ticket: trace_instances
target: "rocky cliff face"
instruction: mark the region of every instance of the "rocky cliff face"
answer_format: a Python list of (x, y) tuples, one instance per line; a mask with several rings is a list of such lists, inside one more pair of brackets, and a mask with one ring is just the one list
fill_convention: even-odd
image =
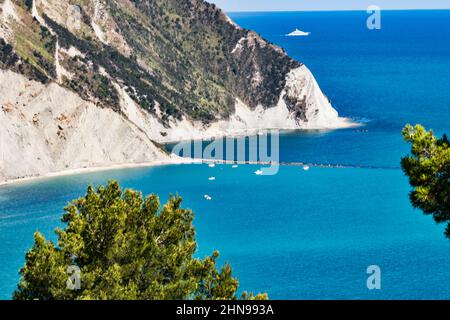
[(0, 142), (0, 182), (10, 179), (38, 176), (43, 174), (73, 169), (99, 167), (117, 164), (140, 163), (155, 161), (169, 161), (170, 157), (156, 146), (144, 132), (125, 118), (119, 116), (111, 109), (99, 107), (92, 103), (83, 100), (76, 94), (53, 83), (46, 85), (28, 79), (16, 73), (0, 70)]
[[(168, 157), (152, 143), (225, 134), (234, 134), (266, 128), (294, 129), (299, 128), (333, 128), (345, 125), (325, 97), (308, 69), (287, 56), (281, 48), (269, 43), (253, 32), (240, 28), (215, 6), (201, 0), (0, 0), (0, 63), (2, 118), (0, 130), (2, 145), (0, 161), (12, 163), (23, 154), (27, 154), (27, 161), (16, 165), (18, 171), (2, 176), (8, 178), (96, 164), (146, 161)], [(77, 156), (79, 146), (92, 146), (92, 152)], [(33, 141), (33, 136), (41, 137), (42, 142)], [(4, 147), (16, 144), (15, 150)]]

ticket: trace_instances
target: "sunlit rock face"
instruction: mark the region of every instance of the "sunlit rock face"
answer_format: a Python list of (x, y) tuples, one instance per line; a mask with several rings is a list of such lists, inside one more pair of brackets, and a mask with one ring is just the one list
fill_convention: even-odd
[(289, 57), (282, 49), (268, 42), (254, 32), (239, 27), (217, 7), (202, 0), (157, 0), (149, 1), (127, 0), (94, 1), (28, 0), (0, 0), (0, 65), (2, 81), (0, 88), (2, 126), (0, 130), (2, 145), (2, 166), (17, 163), (17, 172), (1, 173), (8, 178), (33, 175), (73, 168), (157, 160), (168, 156), (153, 143), (236, 134), (242, 134), (261, 129), (303, 129), (336, 128), (348, 125), (345, 119), (341, 119), (321, 90), (313, 76), (305, 66)]

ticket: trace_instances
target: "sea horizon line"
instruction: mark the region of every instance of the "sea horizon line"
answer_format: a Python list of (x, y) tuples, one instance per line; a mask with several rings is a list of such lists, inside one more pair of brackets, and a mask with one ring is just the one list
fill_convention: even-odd
[[(322, 13), (331, 12), (362, 12), (366, 13), (367, 9), (324, 9), (326, 10), (318, 9), (307, 9), (303, 10), (247, 10), (237, 11), (233, 10), (229, 11), (223, 11), (227, 14), (246, 13), (302, 13), (307, 12), (316, 13), (324, 12)], [(399, 12), (403, 11), (407, 12), (412, 11), (450, 11), (450, 8), (430, 8), (418, 9), (420, 8), (414, 9), (404, 9), (406, 8), (400, 9), (386, 9), (380, 8), (384, 11), (392, 11)]]

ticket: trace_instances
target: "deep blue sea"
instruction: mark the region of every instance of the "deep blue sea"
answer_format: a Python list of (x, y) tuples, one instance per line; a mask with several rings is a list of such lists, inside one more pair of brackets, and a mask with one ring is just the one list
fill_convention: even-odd
[[(412, 208), (408, 200), (409, 185), (399, 166), (400, 158), (408, 152), (408, 146), (402, 141), (401, 130), (406, 123), (421, 123), (439, 134), (450, 131), (450, 11), (382, 12), (382, 30), (371, 31), (366, 28), (367, 13), (363, 12), (249, 13), (229, 14), (241, 26), (255, 30), (268, 40), (285, 48), (290, 55), (304, 63), (312, 70), (323, 90), (341, 114), (364, 123), (364, 129), (350, 129), (328, 132), (292, 132), (281, 135), (281, 161), (286, 162), (305, 162), (347, 166), (348, 168), (328, 168), (312, 167), (308, 172), (294, 166), (283, 166), (277, 176), (257, 176), (253, 172), (261, 167), (242, 165), (235, 169), (226, 164), (210, 168), (206, 165), (186, 165), (109, 171), (36, 181), (0, 188), (0, 298), (9, 299), (19, 278), (17, 271), (23, 265), (25, 252), (32, 244), (34, 231), (39, 230), (54, 240), (53, 229), (59, 225), (62, 209), (68, 201), (83, 195), (87, 184), (104, 184), (109, 178), (118, 179), (123, 186), (141, 190), (145, 193), (158, 193), (165, 201), (170, 194), (179, 193), (184, 199), (184, 205), (194, 210), (199, 246), (198, 256), (203, 257), (218, 249), (221, 253), (221, 262), (231, 262), (243, 290), (268, 292), (272, 299), (450, 299), (450, 242), (443, 237), (444, 226), (437, 226), (431, 218)], [(366, 269), (370, 265), (379, 265), (382, 272), (382, 290), (368, 291)], [(307, 37), (285, 37), (296, 28), (312, 33)], [(212, 195), (212, 201), (205, 201), (204, 194)], [(210, 176), (215, 176), (217, 181), (208, 181)]]

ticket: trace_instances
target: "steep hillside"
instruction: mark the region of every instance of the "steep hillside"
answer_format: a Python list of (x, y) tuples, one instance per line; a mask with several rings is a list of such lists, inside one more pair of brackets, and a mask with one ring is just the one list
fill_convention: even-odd
[(0, 70), (0, 124), (0, 182), (10, 179), (38, 176), (48, 173), (84, 168), (101, 167), (118, 164), (141, 163), (156, 161), (171, 161), (170, 157), (157, 147), (153, 143), (143, 131), (110, 109), (98, 107), (90, 102), (83, 101), (79, 96), (53, 83), (47, 86), (35, 81), (31, 81), (16, 73)]
[[(54, 112), (67, 102), (62, 97), (67, 95), (99, 113), (113, 115), (128, 125), (127, 137), (136, 129), (147, 137), (149, 143), (227, 134), (234, 134), (266, 128), (294, 129), (299, 128), (334, 128), (348, 125), (345, 119), (341, 119), (321, 91), (314, 78), (306, 67), (287, 56), (284, 50), (266, 41), (254, 32), (240, 28), (215, 6), (201, 0), (0, 0), (0, 69), (9, 70), (1, 73), (3, 84), (0, 90), (18, 93), (7, 83), (14, 83), (19, 75), (33, 87), (39, 86), (48, 95), (59, 90), (62, 98), (48, 105)], [(19, 111), (25, 113), (40, 107), (35, 100), (25, 101), (13, 97)], [(135, 162), (135, 156), (128, 155), (112, 162)], [(112, 158), (108, 146), (100, 145), (104, 150), (104, 160)], [(13, 152), (33, 153), (32, 149), (24, 145)], [(53, 151), (52, 162), (63, 157), (58, 151)], [(0, 128), (3, 142), (9, 137), (4, 128)], [(104, 136), (118, 134), (105, 128)], [(55, 125), (55, 120), (48, 118), (46, 125)], [(1, 117), (10, 117), (4, 110)], [(27, 127), (18, 120), (17, 126)], [(73, 130), (87, 130), (84, 126)], [(2, 98), (2, 102), (15, 104)], [(63, 146), (69, 150), (70, 143)], [(69, 168), (78, 165), (66, 164)], [(87, 139), (81, 135), (77, 139)]]

